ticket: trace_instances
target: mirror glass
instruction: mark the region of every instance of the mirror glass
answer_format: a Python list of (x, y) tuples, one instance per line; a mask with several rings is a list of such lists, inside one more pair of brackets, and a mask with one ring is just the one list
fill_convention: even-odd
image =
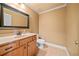
[(29, 23), (28, 24), (29, 18), (29, 16), (23, 13), (19, 12), (18, 12), (15, 10), (10, 9), (6, 7), (3, 7), (3, 26), (12, 26), (16, 27), (14, 26), (19, 27), (28, 27)]

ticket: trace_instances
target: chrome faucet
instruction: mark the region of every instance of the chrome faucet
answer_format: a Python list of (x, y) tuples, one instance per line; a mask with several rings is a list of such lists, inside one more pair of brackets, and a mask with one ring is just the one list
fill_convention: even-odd
[(15, 34), (20, 35), (23, 33), (19, 31)]
[(21, 35), (23, 33), (21, 31), (15, 30), (14, 31), (15, 35)]

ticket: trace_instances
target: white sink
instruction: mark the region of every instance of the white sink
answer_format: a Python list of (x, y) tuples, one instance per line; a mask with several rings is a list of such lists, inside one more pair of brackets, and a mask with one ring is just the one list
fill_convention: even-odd
[(14, 38), (18, 35), (14, 35), (10, 36), (0, 37), (0, 39), (6, 39), (10, 38)]

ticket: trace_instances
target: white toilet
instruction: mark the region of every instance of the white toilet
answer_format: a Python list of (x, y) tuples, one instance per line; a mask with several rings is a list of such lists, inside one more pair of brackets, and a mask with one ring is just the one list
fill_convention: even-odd
[(37, 40), (38, 48), (44, 48), (45, 42), (45, 40), (43, 39), (39, 39)]

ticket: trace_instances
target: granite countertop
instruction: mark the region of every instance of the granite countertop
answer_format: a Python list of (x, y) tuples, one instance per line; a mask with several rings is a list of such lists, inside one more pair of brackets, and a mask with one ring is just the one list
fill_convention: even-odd
[(29, 36), (38, 35), (34, 33), (25, 33), (27, 34), (20, 35), (16, 35), (3, 37), (0, 37), (0, 44), (2, 44), (14, 41), (18, 40), (29, 37)]

